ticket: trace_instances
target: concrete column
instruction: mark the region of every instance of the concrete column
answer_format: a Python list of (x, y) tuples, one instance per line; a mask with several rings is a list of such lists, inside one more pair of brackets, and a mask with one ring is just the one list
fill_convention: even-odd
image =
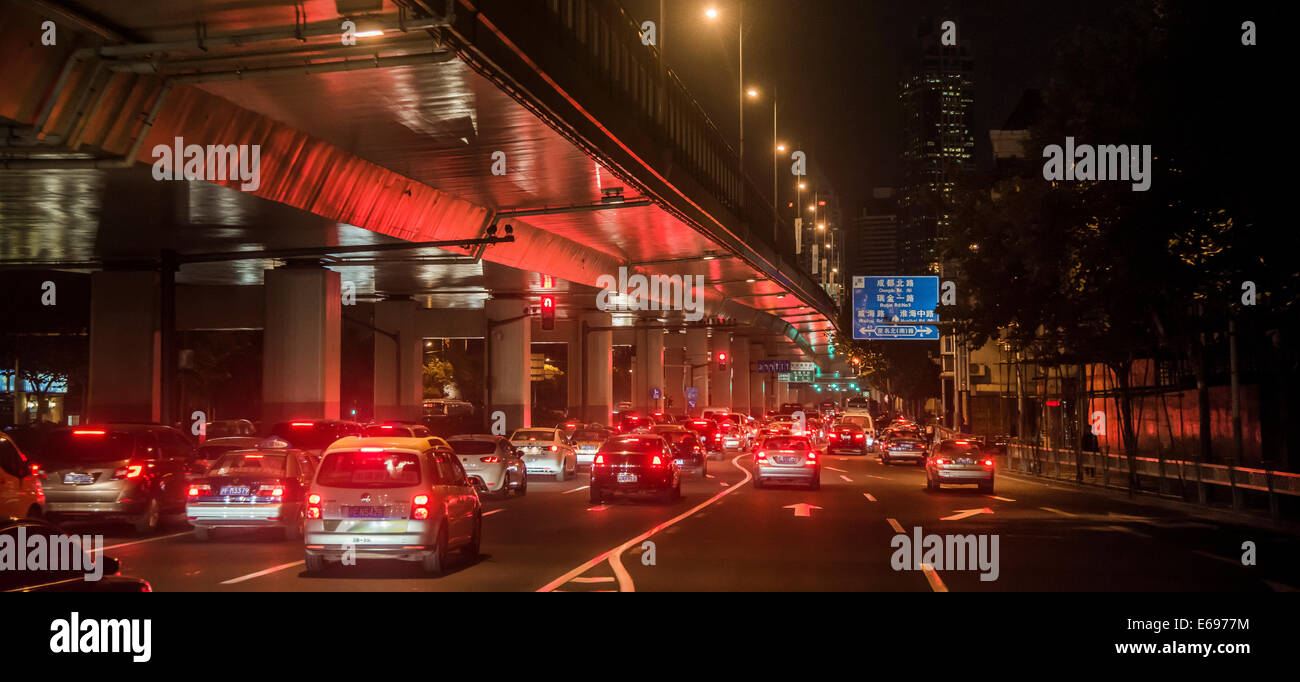
[(675, 332), (664, 335), (665, 345), (665, 409), (675, 414), (686, 413), (684, 386), (687, 375), (685, 366), (686, 360), (686, 355), (684, 347), (685, 335)]
[[(750, 405), (753, 416), (760, 418), (765, 415), (767, 407), (765, 384), (768, 379), (768, 375), (753, 371), (750, 375)], [(750, 347), (750, 357), (751, 363), (755, 364), (760, 361), (766, 360), (766, 347), (760, 343), (753, 343)]]
[[(713, 353), (713, 361), (709, 366), (711, 395), (707, 406), (730, 407), (732, 403), (732, 374), (734, 367), (734, 358), (731, 358), (731, 338), (728, 332), (715, 333), (711, 341)], [(719, 353), (728, 353), (727, 369), (723, 371), (717, 370)]]
[[(612, 385), (612, 351), (613, 333), (609, 331), (587, 331), (585, 342), (585, 359), (584, 366), (586, 383), (583, 414), (585, 421), (609, 425), (613, 408)], [(587, 327), (609, 327), (612, 323), (612, 316), (608, 313), (588, 313), (581, 318)]]
[(523, 298), (492, 298), (485, 305), (489, 326), (487, 339), (488, 373), (487, 413), (491, 424), (493, 412), (500, 411), (505, 414), (507, 434), (518, 428), (531, 427), (531, 318), (527, 316), (528, 304)]
[(385, 332), (398, 334), (396, 340), (384, 334), (375, 333), (374, 348), (374, 414), (376, 420), (416, 420), (421, 416), (423, 396), (423, 338), (420, 334), (417, 316), (421, 306), (412, 299), (383, 301), (376, 304), (374, 326)]
[(790, 398), (790, 392), (791, 394), (789, 383), (778, 381), (774, 383), (776, 387), (775, 396), (776, 409), (779, 409), (782, 404), (792, 402)]
[(664, 331), (658, 328), (637, 328), (634, 334), (634, 353), (632, 391), (632, 401), (635, 409), (643, 414), (659, 409), (663, 400), (652, 400), (650, 396), (651, 389), (664, 389)]
[(92, 273), (89, 349), (89, 381), (88, 404), (84, 421), (130, 421), (153, 422), (161, 420), (161, 340), (159, 316), (159, 281), (157, 272), (104, 271)]
[(338, 273), (314, 266), (290, 266), (266, 271), (264, 288), (266, 297), (263, 348), (263, 418), (266, 424), (297, 418), (315, 418), (338, 419), (340, 412), (341, 281)]
[(688, 376), (686, 386), (698, 389), (699, 396), (697, 405), (693, 413), (698, 414), (700, 410), (708, 405), (710, 373), (709, 362), (709, 341), (707, 328), (692, 328), (687, 330), (685, 350)]
[(585, 378), (585, 364), (582, 352), (582, 336), (581, 331), (582, 325), (580, 320), (563, 321), (561, 328), (566, 338), (567, 377), (566, 398), (566, 404), (567, 412), (570, 418), (582, 418), (584, 410), (582, 403), (582, 389)]
[(750, 344), (745, 338), (736, 337), (731, 345), (733, 371), (732, 372), (732, 395), (731, 408), (750, 415), (750, 385), (752, 368), (750, 357)]

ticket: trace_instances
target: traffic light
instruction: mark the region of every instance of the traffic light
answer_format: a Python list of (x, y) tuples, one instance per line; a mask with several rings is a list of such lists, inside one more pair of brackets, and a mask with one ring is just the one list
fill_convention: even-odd
[(543, 295), (541, 298), (541, 313), (542, 329), (546, 331), (554, 331), (555, 323), (556, 303), (554, 295)]
[(723, 372), (727, 371), (728, 354), (725, 352), (718, 352), (717, 357), (718, 371)]

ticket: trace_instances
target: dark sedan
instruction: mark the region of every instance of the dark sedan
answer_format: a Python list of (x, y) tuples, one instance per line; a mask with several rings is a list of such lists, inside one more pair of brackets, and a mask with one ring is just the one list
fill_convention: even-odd
[(590, 488), (590, 501), (597, 505), (615, 494), (648, 494), (656, 496), (664, 504), (681, 498), (681, 472), (667, 440), (657, 435), (614, 436), (605, 442), (593, 461)]

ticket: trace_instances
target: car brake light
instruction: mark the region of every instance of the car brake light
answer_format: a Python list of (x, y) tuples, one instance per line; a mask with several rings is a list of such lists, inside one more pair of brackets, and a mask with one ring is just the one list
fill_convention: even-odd
[(558, 447), (557, 445), (553, 445), (549, 447), (549, 450), (553, 452), (558, 451)]
[(984, 462), (985, 467), (986, 466), (990, 466), (990, 467), (994, 465), (993, 460), (987, 458)]
[(493, 463), (497, 463), (501, 461), (499, 457), (493, 456), (488, 456), (486, 457), (481, 457), (480, 460), (483, 463), (487, 463), (491, 464)]
[(857, 440), (862, 440), (865, 438), (865, 434), (860, 433), (856, 433), (855, 435), (854, 433), (854, 439)]
[(362, 447), (360, 452), (367, 453), (380, 453), (384, 452), (384, 448), (380, 447)]
[(284, 493), (282, 485), (277, 484), (262, 484), (257, 492), (257, 496), (262, 497), (283, 497)]
[(605, 462), (603, 455), (599, 454), (594, 458), (593, 464), (598, 465), (603, 465)]
[(47, 474), (41, 465), (36, 463), (31, 463), (30, 468), (32, 475), (38, 478), (43, 480), (47, 478)]
[(663, 462), (660, 456), (654, 455), (651, 461), (651, 466), (662, 466)]
[(947, 461), (941, 458), (935, 460), (936, 465), (942, 465), (947, 464)]
[(106, 435), (106, 431), (102, 430), (92, 430), (81, 429), (72, 431), (74, 435)]
[(210, 485), (194, 485), (189, 488), (188, 495), (190, 497), (196, 497), (201, 495), (210, 493), (211, 489)]
[(757, 461), (760, 463), (767, 463), (767, 453), (764, 451), (760, 451), (757, 455)]
[(291, 422), (291, 426), (298, 428), (309, 427), (313, 426), (313, 422)]
[(970, 441), (966, 440), (959, 440), (954, 442), (956, 443), (954, 444), (961, 445), (968, 445)]
[(308, 506), (306, 510), (306, 518), (311, 519), (321, 519), (322, 517), (320, 505), (321, 501), (321, 495), (313, 493), (307, 496), (307, 500)]
[(430, 499), (428, 495), (418, 495), (413, 498), (412, 503), (413, 507), (412, 514), (412, 519), (419, 520), (424, 520), (429, 518), (429, 510), (428, 505)]
[(130, 464), (116, 470), (113, 477), (115, 480), (139, 478), (143, 472), (144, 466), (140, 464)]

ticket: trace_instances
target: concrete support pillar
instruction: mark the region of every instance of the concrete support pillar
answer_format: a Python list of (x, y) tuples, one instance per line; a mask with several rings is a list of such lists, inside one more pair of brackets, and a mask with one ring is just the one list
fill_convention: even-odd
[(698, 403), (692, 412), (698, 415), (700, 410), (708, 405), (710, 373), (709, 360), (709, 347), (708, 328), (692, 328), (687, 330), (685, 351), (688, 376), (686, 386), (698, 389)]
[(341, 280), (339, 274), (317, 266), (291, 266), (266, 271), (264, 288), (266, 299), (263, 350), (263, 419), (266, 424), (297, 418), (315, 418), (338, 419), (340, 414)]
[(792, 401), (791, 396), (790, 386), (787, 382), (775, 381), (776, 389), (775, 397), (776, 407), (779, 409), (781, 405)]
[(566, 397), (566, 403), (567, 413), (570, 418), (584, 418), (584, 407), (582, 403), (582, 391), (586, 373), (585, 363), (582, 351), (582, 324), (580, 320), (570, 320), (562, 323), (562, 329), (566, 339), (567, 376)]
[(685, 335), (674, 332), (665, 335), (665, 365), (664, 369), (665, 379), (665, 409), (674, 414), (686, 413), (686, 407), (684, 387), (687, 376), (686, 355), (684, 347)]
[[(752, 415), (759, 418), (765, 415), (767, 407), (766, 392), (765, 385), (768, 379), (769, 375), (752, 371), (750, 375), (750, 407)], [(766, 360), (766, 347), (760, 343), (753, 343), (750, 347), (750, 362), (756, 366), (758, 362)]]
[[(612, 349), (613, 335), (612, 331), (586, 331), (584, 345), (585, 391), (583, 415), (585, 421), (609, 425), (613, 408), (612, 381)], [(588, 313), (583, 316), (582, 320), (586, 328), (597, 327), (608, 327), (612, 325), (612, 316), (608, 313)]]
[(87, 410), (83, 421), (129, 421), (154, 422), (161, 420), (161, 340), (159, 316), (159, 275), (153, 271), (139, 272), (103, 271), (92, 273), (89, 349), (89, 385)]
[[(729, 333), (715, 333), (712, 339), (713, 361), (709, 367), (711, 396), (705, 406), (730, 407), (732, 403), (732, 372), (734, 368), (734, 358), (731, 358), (731, 337)], [(723, 372), (717, 369), (719, 353), (728, 353), (727, 369)]]
[[(374, 326), (386, 334), (375, 332), (374, 349), (374, 419), (379, 420), (416, 420), (421, 416), (423, 396), (423, 339), (419, 332), (417, 318), (420, 307), (413, 299), (383, 301), (376, 304)], [(387, 334), (396, 334), (397, 338), (392, 338)]]
[(750, 385), (752, 369), (750, 355), (750, 345), (745, 338), (736, 337), (731, 345), (733, 371), (732, 372), (732, 398), (731, 405), (732, 409), (750, 415)]
[(489, 329), (486, 343), (488, 378), (487, 410), (489, 423), (492, 423), (492, 413), (500, 411), (505, 414), (507, 432), (531, 426), (531, 319), (528, 315), (528, 304), (523, 298), (493, 298), (485, 303)]
[(664, 390), (664, 331), (659, 328), (638, 328), (634, 333), (634, 357), (632, 377), (632, 401), (635, 409), (644, 414), (660, 409), (663, 403), (662, 399), (656, 400), (651, 399), (651, 389)]

